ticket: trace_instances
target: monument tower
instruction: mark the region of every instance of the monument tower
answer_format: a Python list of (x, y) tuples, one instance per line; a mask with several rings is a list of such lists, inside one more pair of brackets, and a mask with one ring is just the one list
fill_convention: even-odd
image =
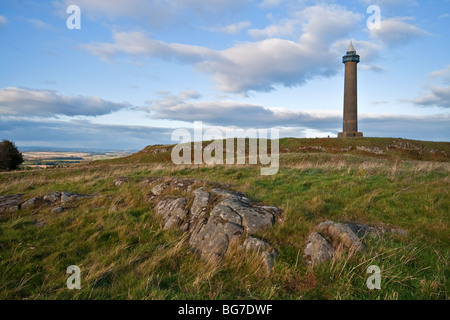
[(357, 65), (360, 61), (360, 56), (356, 54), (356, 50), (351, 42), (346, 54), (343, 58), (343, 62), (345, 65), (345, 76), (344, 99), (343, 127), (343, 131), (338, 134), (338, 138), (363, 137), (363, 132), (358, 132), (357, 115)]

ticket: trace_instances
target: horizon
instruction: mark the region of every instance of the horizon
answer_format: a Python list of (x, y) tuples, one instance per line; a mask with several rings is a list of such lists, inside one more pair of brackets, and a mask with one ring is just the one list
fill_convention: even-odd
[[(359, 127), (366, 137), (399, 137), (413, 140), (450, 142), (450, 61), (448, 55), (450, 46), (450, 2), (366, 0), (338, 1), (251, 0), (166, 2), (132, 0), (110, 3), (94, 0), (58, 0), (53, 2), (0, 0), (0, 39), (5, 45), (0, 54), (1, 61), (6, 61), (0, 82), (0, 139), (12, 140), (20, 148), (68, 149), (130, 151), (141, 150), (149, 145), (178, 143), (170, 140), (172, 132), (179, 128), (192, 129), (194, 121), (203, 121), (205, 128), (280, 129), (280, 138), (291, 137), (296, 138), (335, 137), (341, 131), (344, 87), (344, 67), (342, 59), (351, 40), (362, 60), (358, 67), (358, 99)], [(69, 29), (71, 13), (67, 13), (69, 5), (80, 6), (81, 28)], [(369, 9), (372, 4), (380, 7), (380, 28), (369, 28), (368, 22), (374, 14)]]
[[(134, 153), (139, 152), (143, 150), (148, 147), (163, 146), (176, 146), (176, 143), (171, 143), (167, 144), (150, 144), (146, 146), (141, 149), (117, 149), (85, 148), (58, 147), (27, 146), (23, 146), (17, 145), (16, 146), (20, 152), (72, 152), (70, 151), (79, 152), (89, 152), (93, 153), (98, 152), (129, 152)], [(429, 142), (446, 143), (450, 143), (449, 141), (429, 140), (422, 140), (406, 139), (399, 137), (362, 137), (361, 139), (388, 139), (397, 140), (395, 139), (417, 142)], [(337, 139), (339, 138), (317, 137), (302, 138), (290, 137), (283, 137), (278, 140), (289, 139), (307, 139), (311, 140), (326, 139)], [(221, 140), (229, 140), (224, 138), (225, 139), (217, 139), (214, 141)], [(208, 142), (211, 140), (202, 140), (202, 142)], [(193, 141), (195, 140), (186, 143), (193, 143), (197, 141)], [(275, 140), (269, 138), (268, 141)], [(239, 137), (237, 137), (230, 139), (235, 139)]]

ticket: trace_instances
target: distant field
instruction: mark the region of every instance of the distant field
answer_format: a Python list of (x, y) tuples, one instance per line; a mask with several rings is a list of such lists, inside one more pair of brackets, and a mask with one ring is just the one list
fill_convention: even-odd
[(98, 152), (76, 152), (44, 151), (30, 151), (28, 152), (23, 152), (24, 162), (22, 165), (23, 168), (37, 168), (60, 167), (66, 167), (75, 164), (99, 160), (113, 159), (128, 156), (133, 152), (126, 151), (106, 152), (102, 153)]

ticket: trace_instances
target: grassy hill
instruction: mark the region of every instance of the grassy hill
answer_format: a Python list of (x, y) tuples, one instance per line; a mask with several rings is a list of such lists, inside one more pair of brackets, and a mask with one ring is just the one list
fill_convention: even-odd
[[(139, 152), (124, 158), (91, 162), (67, 168), (0, 173), (0, 195), (22, 194), (25, 199), (56, 191), (66, 191), (95, 195), (95, 198), (82, 200), (77, 207), (60, 213), (52, 213), (50, 208), (42, 207), (0, 214), (0, 299), (24, 299), (308, 299), (449, 299), (450, 288), (447, 279), (449, 275), (450, 143), (414, 141), (399, 139), (364, 138), (347, 140), (329, 139), (280, 139), (280, 171), (274, 176), (260, 176), (260, 166), (242, 165), (174, 165), (170, 159), (171, 146), (150, 146)], [(280, 207), (284, 212), (284, 221), (261, 236), (278, 249), (279, 257), (271, 274), (267, 274), (252, 258), (237, 254), (227, 256), (222, 265), (208, 265), (191, 252), (182, 232), (162, 230), (158, 219), (145, 199), (150, 190), (142, 182), (145, 178), (169, 176), (193, 178), (226, 183), (255, 201)], [(366, 239), (367, 253), (347, 256), (314, 268), (307, 268), (302, 262), (302, 255), (307, 237), (316, 224), (327, 219), (383, 225), (406, 229), (408, 236), (391, 235)], [(369, 291), (366, 286), (366, 268), (376, 264), (382, 269), (382, 291)], [(66, 267), (77, 264), (81, 269), (81, 290), (67, 290), (66, 285)], [(128, 182), (117, 187), (112, 182), (122, 176), (128, 177)]]

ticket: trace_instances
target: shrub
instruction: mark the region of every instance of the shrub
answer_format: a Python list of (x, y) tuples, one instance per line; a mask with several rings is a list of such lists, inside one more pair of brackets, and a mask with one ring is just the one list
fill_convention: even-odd
[(13, 142), (7, 140), (3, 140), (0, 144), (0, 170), (14, 170), (18, 168), (23, 162), (23, 157)]

